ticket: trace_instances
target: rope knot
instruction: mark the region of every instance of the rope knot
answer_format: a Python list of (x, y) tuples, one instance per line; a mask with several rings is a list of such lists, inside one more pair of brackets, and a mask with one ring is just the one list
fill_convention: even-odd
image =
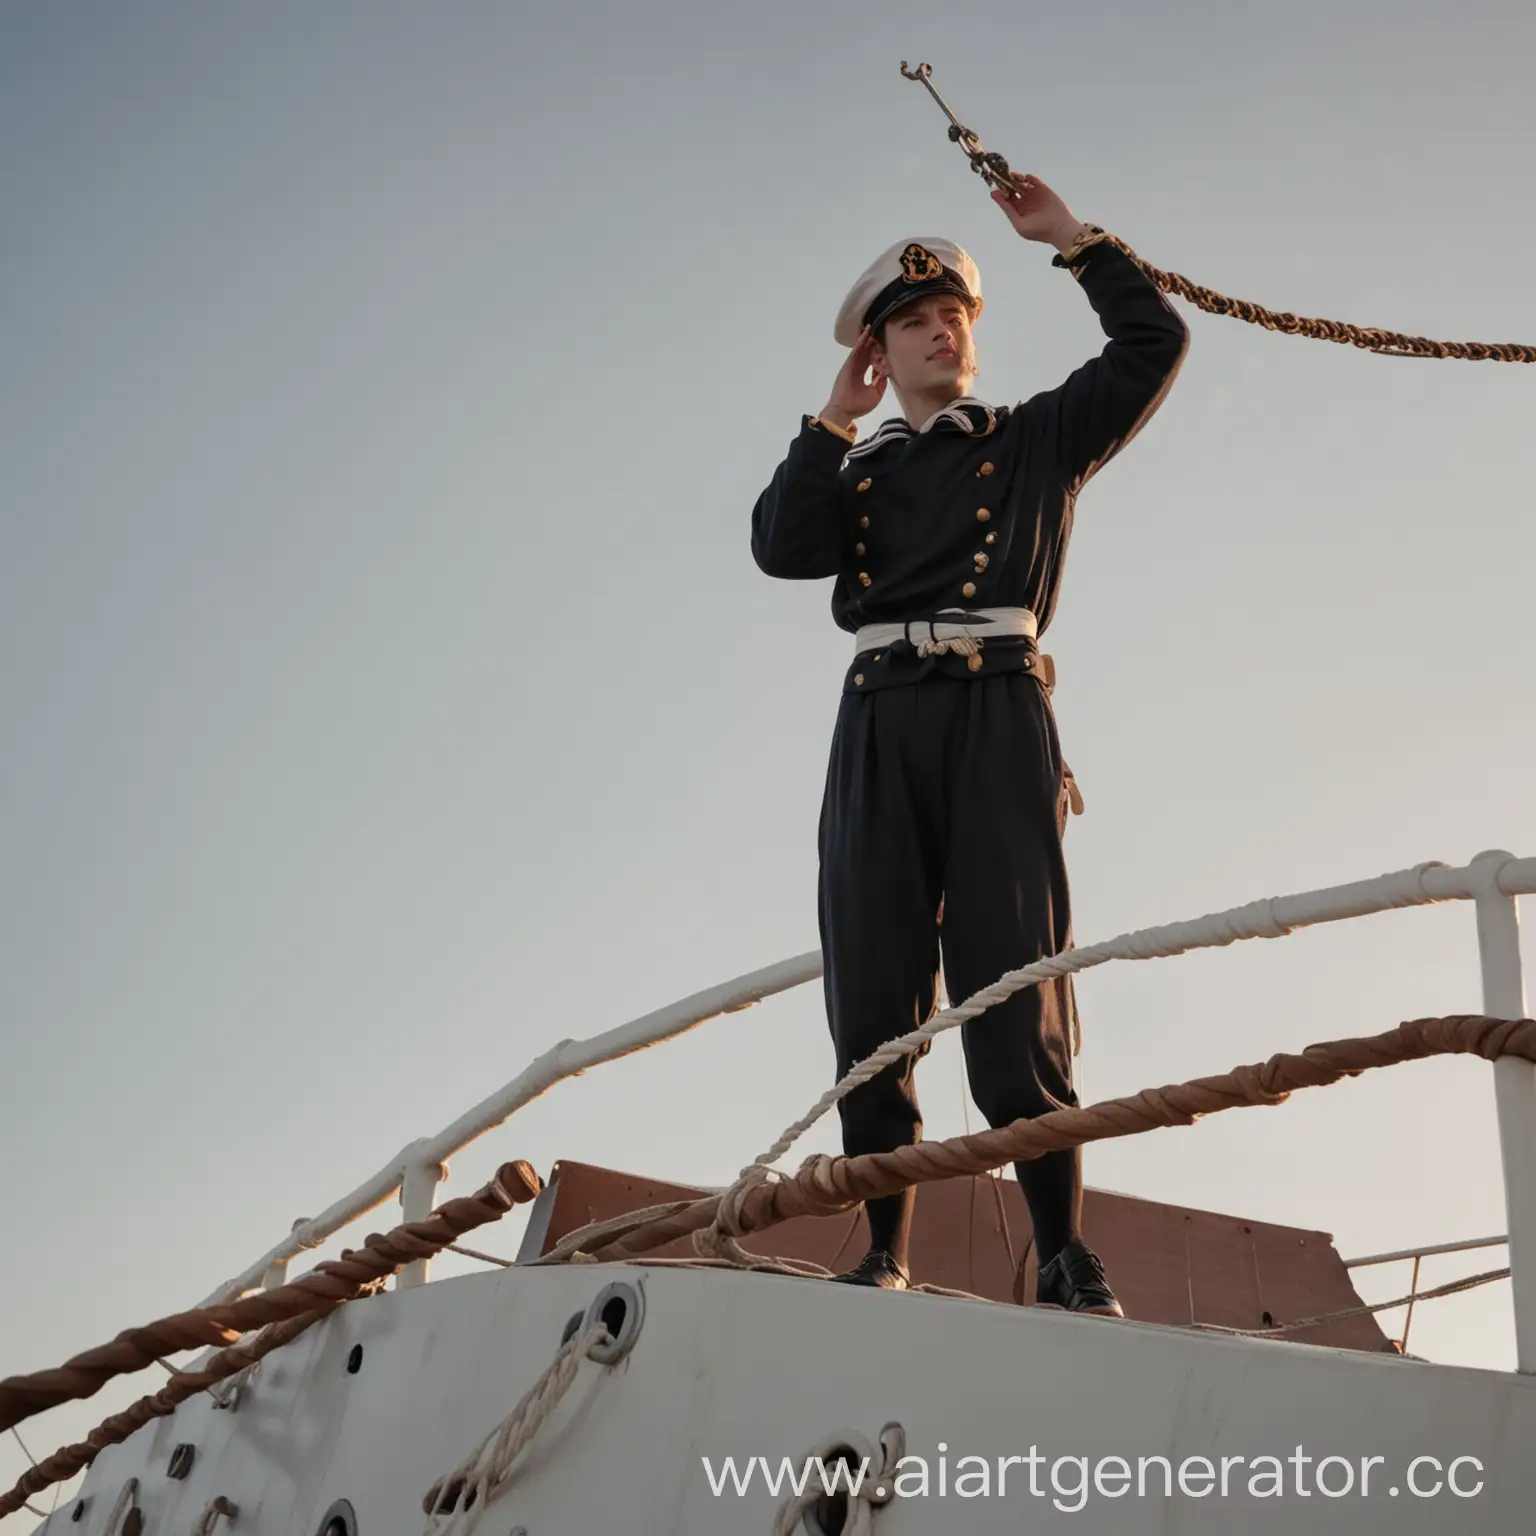
[(916, 652), (919, 657), (940, 656), (950, 653), (963, 656), (971, 656), (979, 653), (982, 645), (981, 639), (974, 636), (959, 636), (944, 640), (940, 640), (932, 638), (918, 641), (916, 645)]
[(813, 1201), (826, 1205), (825, 1214), (832, 1214), (845, 1208), (850, 1198), (850, 1193), (845, 1176), (846, 1160), (822, 1153), (808, 1155), (797, 1171), (796, 1183)]
[(747, 1230), (744, 1224), (744, 1204), (755, 1189), (779, 1177), (778, 1172), (760, 1161), (743, 1168), (736, 1181), (721, 1195), (712, 1221), (693, 1235), (693, 1245), (697, 1253), (706, 1258), (726, 1259), (734, 1263), (750, 1263), (752, 1258), (737, 1241)]

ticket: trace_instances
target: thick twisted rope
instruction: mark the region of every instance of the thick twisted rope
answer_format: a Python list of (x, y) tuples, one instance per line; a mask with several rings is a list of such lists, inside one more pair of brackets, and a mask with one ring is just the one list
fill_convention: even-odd
[[(1536, 362), (1536, 348), (1522, 345), (1442, 342), (1332, 321), (1310, 319), (1268, 310), (1247, 301), (1233, 300), (1175, 274), (1162, 273), (1141, 260), (1116, 237), (1107, 237), (1130, 257), (1165, 291), (1176, 292), (1211, 313), (1231, 316), (1279, 331), (1348, 344), (1394, 355), (1426, 356), (1527, 363)], [(1027, 178), (1010, 169), (1003, 154), (985, 151), (977, 134), (965, 127), (933, 85), (931, 65), (923, 62), (911, 71), (903, 59), (900, 72), (905, 79), (921, 82), (950, 121), (948, 136), (967, 156), (971, 168), (988, 186), (1015, 197)], [(1087, 226), (1067, 254), (1069, 264), (1078, 251), (1107, 238), (1098, 226)]]
[(431, 1487), (424, 1503), (428, 1515), (427, 1536), (473, 1536), (491, 1501), (498, 1497), (511, 1477), (513, 1463), (557, 1407), (574, 1382), (590, 1350), (610, 1339), (608, 1327), (600, 1320), (565, 1342), (549, 1365), (508, 1416), (457, 1468)]
[(201, 1370), (178, 1372), (157, 1392), (104, 1421), (84, 1441), (62, 1449), (25, 1473), (10, 1492), (0, 1497), (0, 1518), (19, 1509), (29, 1496), (87, 1467), (106, 1446), (122, 1442), (148, 1421), (171, 1414), (179, 1403), (254, 1364), (257, 1360), (291, 1340), (344, 1303), (374, 1289), (409, 1262), (438, 1253), (460, 1235), (500, 1218), (515, 1205), (532, 1200), (542, 1187), (537, 1175), (526, 1162), (504, 1164), (489, 1183), (474, 1194), (445, 1202), (422, 1221), (403, 1224), (385, 1235), (369, 1235), (361, 1250), (350, 1250), (285, 1286), (201, 1312), (184, 1313), (123, 1335), (111, 1344), (77, 1357), (59, 1369), (0, 1382), (0, 1404), (25, 1409), (20, 1418), (71, 1399), (89, 1397), (111, 1378), (149, 1362), (131, 1354), (130, 1349), (149, 1350), (150, 1358), (168, 1352), (158, 1332), (166, 1323), (180, 1327), (185, 1319), (212, 1316), (220, 1338), (239, 1337), (244, 1330), (269, 1324), (255, 1339), (235, 1343), (212, 1357)]
[(159, 1393), (139, 1399), (127, 1409), (106, 1419), (83, 1441), (61, 1449), (26, 1473), (9, 1493), (0, 1497), (0, 1519), (20, 1506), (19, 1501), (49, 1485), (62, 1482), (91, 1464), (102, 1449), (125, 1441), (140, 1428), (158, 1418), (171, 1415), (180, 1403), (253, 1366), (258, 1360), (302, 1334), (307, 1328), (323, 1319), (330, 1310), (312, 1312), (266, 1328), (252, 1338), (212, 1356), (202, 1370), (178, 1372)]
[(1274, 311), (1249, 301), (1231, 298), (1194, 282), (1180, 274), (1160, 270), (1138, 256), (1122, 239), (1108, 233), (1083, 242), (1083, 249), (1101, 240), (1112, 244), (1129, 256), (1162, 291), (1182, 297), (1207, 313), (1235, 318), (1273, 331), (1344, 344), (1387, 355), (1519, 363), (1536, 363), (1536, 346), (1514, 343), (1447, 342), (1371, 327)]
[(733, 1240), (798, 1217), (835, 1215), (867, 1200), (893, 1194), (914, 1184), (983, 1173), (1051, 1152), (1171, 1126), (1188, 1125), (1207, 1115), (1247, 1105), (1277, 1105), (1298, 1088), (1324, 1086), (1369, 1070), (1447, 1054), (1475, 1055), (1489, 1061), (1510, 1055), (1536, 1064), (1536, 1021), (1464, 1015), (1406, 1021), (1385, 1034), (1313, 1044), (1299, 1055), (1282, 1053), (1258, 1064), (1085, 1107), (1061, 1110), (985, 1132), (856, 1157), (811, 1156), (791, 1177), (758, 1168), (722, 1194), (703, 1197), (591, 1250), (587, 1257), (598, 1263), (628, 1259), (713, 1228)]

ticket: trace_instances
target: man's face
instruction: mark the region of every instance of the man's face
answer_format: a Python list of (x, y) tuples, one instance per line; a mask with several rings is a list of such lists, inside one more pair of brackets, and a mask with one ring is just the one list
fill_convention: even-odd
[(965, 302), (954, 294), (939, 294), (926, 297), (898, 310), (885, 324), (883, 349), (886, 371), (899, 389), (913, 393), (947, 393), (950, 399), (966, 395), (975, 372), (975, 355), (970, 312)]

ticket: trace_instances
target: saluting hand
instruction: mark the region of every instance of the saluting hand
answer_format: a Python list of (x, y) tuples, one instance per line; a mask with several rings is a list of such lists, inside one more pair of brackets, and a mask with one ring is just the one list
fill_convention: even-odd
[(998, 188), (991, 193), (992, 200), (1001, 207), (1015, 229), (1023, 238), (1053, 245), (1063, 252), (1072, 244), (1082, 226), (1059, 195), (1034, 176), (1012, 171), (1011, 177), (1014, 187), (1012, 195)]
[[(843, 426), (873, 410), (879, 405), (886, 389), (887, 374), (883, 357), (877, 361), (875, 355), (878, 347), (870, 328), (865, 326), (838, 373), (826, 407), (821, 414)], [(866, 383), (866, 373), (872, 373), (871, 381)], [(839, 421), (839, 416), (847, 416), (848, 422)]]

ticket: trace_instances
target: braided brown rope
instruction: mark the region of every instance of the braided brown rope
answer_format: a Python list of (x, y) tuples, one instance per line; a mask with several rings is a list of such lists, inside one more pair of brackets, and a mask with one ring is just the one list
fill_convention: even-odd
[(1511, 1055), (1536, 1064), (1536, 1020), (1508, 1021), (1470, 1015), (1410, 1020), (1381, 1035), (1313, 1044), (1300, 1055), (1278, 1054), (1263, 1063), (1082, 1108), (1057, 1111), (999, 1129), (858, 1157), (812, 1156), (793, 1176), (771, 1181), (765, 1171), (718, 1196), (705, 1197), (591, 1250), (589, 1257), (598, 1262), (628, 1259), (690, 1235), (716, 1232), (736, 1239), (800, 1216), (837, 1214), (865, 1200), (895, 1193), (911, 1185), (984, 1172), (1055, 1151), (1168, 1126), (1191, 1124), (1202, 1116), (1242, 1106), (1279, 1104), (1298, 1088), (1327, 1085), (1368, 1070), (1445, 1054), (1469, 1054), (1492, 1060)]
[[(63, 1402), (90, 1397), (114, 1377), (147, 1367), (162, 1355), (212, 1343), (237, 1344), (214, 1358), (220, 1369), (174, 1375), (163, 1390), (109, 1423), (137, 1417), (128, 1432), (212, 1383), (244, 1368), (277, 1344), (261, 1340), (265, 1348), (236, 1343), (244, 1332), (272, 1323), (289, 1329), (281, 1343), (344, 1303), (368, 1291), (411, 1262), (433, 1256), (465, 1233), (502, 1217), (512, 1206), (533, 1200), (543, 1186), (526, 1161), (504, 1164), (489, 1183), (473, 1194), (446, 1202), (422, 1221), (402, 1224), (388, 1233), (369, 1235), (361, 1250), (349, 1250), (288, 1284), (214, 1307), (175, 1314), (140, 1328), (127, 1330), (110, 1343), (78, 1355), (58, 1368), (0, 1381), (0, 1431)], [(37, 1488), (23, 1488), (33, 1474), (28, 1474), (17, 1487), (23, 1497)], [(145, 1403), (163, 1404), (159, 1413), (142, 1409)], [(0, 1516), (11, 1511), (7, 1500), (0, 1500)], [(41, 1465), (43, 1471), (59, 1459), (57, 1455)]]
[(159, 1417), (169, 1416), (181, 1402), (245, 1369), (284, 1344), (292, 1341), (334, 1309), (327, 1308), (271, 1325), (252, 1340), (214, 1354), (202, 1371), (176, 1373), (158, 1393), (140, 1399), (122, 1412), (108, 1418), (83, 1441), (60, 1449), (24, 1475), (10, 1491), (0, 1497), (0, 1518), (20, 1508), (29, 1496), (64, 1480), (90, 1465), (102, 1449), (126, 1440), (141, 1427)]
[[(1270, 310), (1249, 301), (1230, 298), (1178, 274), (1160, 270), (1138, 256), (1124, 241), (1109, 233), (1099, 237), (1128, 255), (1162, 291), (1182, 297), (1206, 312), (1235, 318), (1278, 332), (1349, 345), (1387, 355), (1536, 364), (1536, 346), (1513, 343), (1444, 342), (1398, 332)], [(1085, 242), (1084, 249), (1090, 249), (1093, 242)]]

